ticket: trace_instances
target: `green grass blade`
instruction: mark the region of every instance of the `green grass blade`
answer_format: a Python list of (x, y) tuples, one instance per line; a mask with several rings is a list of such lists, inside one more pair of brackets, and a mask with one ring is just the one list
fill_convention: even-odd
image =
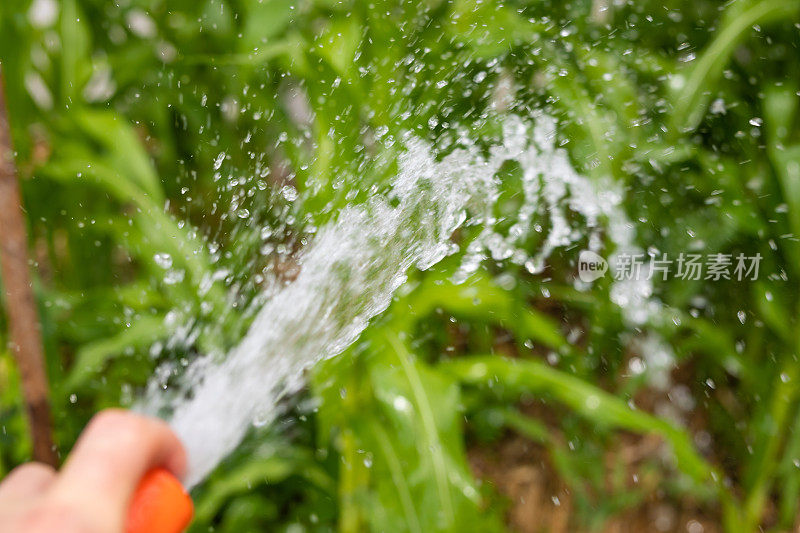
[(711, 95), (735, 47), (743, 40), (748, 29), (757, 24), (765, 24), (794, 17), (800, 10), (800, 4), (795, 0), (762, 0), (735, 16), (727, 17), (727, 21), (714, 39), (690, 69), (683, 83), (675, 87), (673, 117), (673, 123), (677, 132), (693, 131), (702, 119)]
[(472, 356), (440, 364), (442, 368), (453, 373), (463, 382), (473, 384), (482, 384), (496, 379), (505, 386), (514, 390), (541, 393), (549, 393), (594, 423), (644, 434), (652, 433), (660, 435), (671, 445), (679, 469), (699, 484), (711, 487), (724, 498), (730, 498), (722, 484), (719, 472), (697, 453), (688, 434), (665, 421), (643, 412), (631, 408), (622, 400), (582, 380), (564, 373), (537, 361), (507, 359), (494, 356)]

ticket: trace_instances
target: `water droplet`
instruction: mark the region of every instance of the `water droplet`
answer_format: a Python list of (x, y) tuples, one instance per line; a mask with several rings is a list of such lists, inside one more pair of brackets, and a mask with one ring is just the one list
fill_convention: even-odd
[(595, 395), (591, 395), (587, 397), (585, 402), (586, 406), (589, 410), (596, 410), (600, 405), (600, 398)]
[(646, 371), (646, 364), (641, 358), (637, 357), (632, 357), (628, 365), (631, 372), (635, 375), (640, 375)]
[(397, 411), (404, 412), (410, 412), (412, 407), (409, 401), (405, 397), (401, 396), (397, 396), (393, 402), (393, 406)]
[(695, 520), (690, 520), (686, 526), (687, 533), (703, 533), (705, 530), (703, 525), (699, 522)]
[(261, 412), (257, 413), (253, 421), (253, 426), (258, 427), (263, 427), (267, 425), (273, 419), (268, 412)]
[(298, 197), (298, 190), (288, 184), (281, 189), (282, 196), (288, 201), (291, 202), (295, 201)]
[(222, 152), (215, 158), (213, 166), (214, 170), (219, 170), (221, 167), (224, 160), (226, 156), (226, 152)]
[(166, 253), (158, 253), (154, 255), (154, 260), (156, 264), (160, 267), (164, 269), (168, 269), (172, 267), (173, 261), (171, 255)]
[(711, 114), (717, 115), (721, 115), (727, 112), (726, 104), (722, 98), (718, 98), (713, 101), (711, 105), (709, 110)]
[(172, 285), (177, 284), (183, 281), (185, 277), (185, 270), (171, 270), (166, 273), (164, 279), (164, 283), (168, 285)]

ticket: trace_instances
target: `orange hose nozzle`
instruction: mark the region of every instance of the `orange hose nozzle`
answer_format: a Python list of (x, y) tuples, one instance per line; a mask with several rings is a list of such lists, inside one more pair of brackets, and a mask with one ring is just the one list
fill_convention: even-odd
[(193, 504), (190, 497), (178, 479), (165, 469), (157, 468), (148, 472), (141, 480), (133, 496), (130, 507), (125, 529), (125, 533), (180, 533), (184, 531), (192, 519), (193, 513)]

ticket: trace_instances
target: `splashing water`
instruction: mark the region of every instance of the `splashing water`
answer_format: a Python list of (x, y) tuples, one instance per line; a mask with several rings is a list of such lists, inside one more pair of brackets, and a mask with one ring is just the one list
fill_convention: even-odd
[[(533, 125), (513, 115), (505, 120), (502, 141), (488, 150), (488, 156), (466, 138), (459, 139), (459, 147), (439, 160), (429, 144), (409, 134), (403, 141), (404, 150), (398, 158), (398, 170), (387, 193), (374, 195), (362, 203), (345, 206), (334, 221), (322, 227), (297, 258), (299, 273), (295, 280), (269, 294), (242, 341), (222, 359), (206, 356), (193, 362), (182, 377), (185, 395), (167, 395), (154, 382), (138, 409), (150, 413), (171, 413), (169, 422), (186, 446), (190, 462), (188, 486), (196, 485), (241, 441), (254, 421), (266, 425), (278, 415), (277, 401), (302, 386), (304, 370), (322, 359), (339, 354), (358, 338), (371, 319), (388, 307), (396, 290), (402, 285), (410, 268), (426, 269), (460, 249), (450, 237), (462, 225), (481, 225), (480, 234), (467, 244), (461, 266), (452, 278), (457, 282), (465, 281), (488, 258), (522, 264), (531, 272), (540, 272), (548, 255), (556, 248), (568, 246), (588, 237), (589, 247), (600, 249), (600, 217), (605, 217), (623, 241), (621, 248), (630, 248), (631, 234), (618, 206), (623, 196), (608, 186), (600, 187), (575, 172), (564, 150), (555, 147), (556, 121), (539, 115)], [(498, 170), (510, 159), (521, 166), (524, 200), (514, 225), (506, 236), (494, 229), (493, 207), (500, 196)], [(540, 249), (533, 256), (519, 244), (534, 231), (544, 231), (534, 222), (537, 213), (548, 217), (550, 229)], [(572, 228), (566, 209), (582, 215), (584, 228)], [(626, 301), (647, 295), (647, 288), (637, 288)]]

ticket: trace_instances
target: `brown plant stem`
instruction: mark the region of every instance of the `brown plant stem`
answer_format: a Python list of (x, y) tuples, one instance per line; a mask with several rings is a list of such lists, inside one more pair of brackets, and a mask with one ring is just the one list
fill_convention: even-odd
[(34, 459), (53, 466), (57, 466), (57, 457), (53, 444), (48, 382), (44, 362), (44, 353), (37, 310), (28, 265), (27, 236), (23, 213), (22, 201), (14, 163), (14, 155), (5, 99), (5, 90), (2, 70), (0, 70), (0, 263), (12, 350), (18, 365), (32, 438)]

